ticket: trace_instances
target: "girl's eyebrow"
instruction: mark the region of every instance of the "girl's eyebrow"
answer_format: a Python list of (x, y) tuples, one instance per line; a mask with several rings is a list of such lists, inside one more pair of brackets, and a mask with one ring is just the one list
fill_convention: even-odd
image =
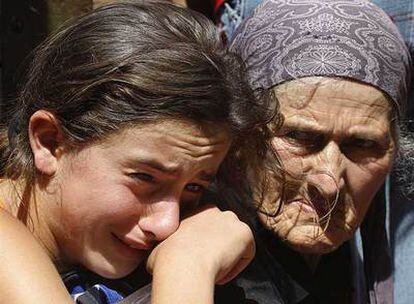
[(167, 164), (155, 158), (151, 157), (146, 157), (138, 156), (128, 160), (126, 165), (137, 167), (135, 166), (143, 165), (151, 168), (152, 169), (159, 171), (165, 174), (172, 175), (178, 175), (180, 170), (179, 165), (173, 164)]
[[(174, 176), (178, 177), (181, 173), (182, 169), (178, 164), (166, 164), (158, 159), (149, 157), (150, 158), (142, 157), (137, 157), (127, 161), (127, 165), (135, 167), (143, 165), (152, 169), (160, 172), (163, 174)], [(213, 181), (217, 173), (216, 171), (212, 172), (207, 171), (203, 170), (198, 173), (197, 178), (204, 181), (209, 182)]]

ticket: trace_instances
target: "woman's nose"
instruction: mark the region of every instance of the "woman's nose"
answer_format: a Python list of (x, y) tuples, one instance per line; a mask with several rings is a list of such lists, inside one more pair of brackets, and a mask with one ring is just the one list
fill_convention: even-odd
[(331, 198), (337, 196), (345, 185), (345, 180), (344, 176), (345, 172), (345, 158), (337, 144), (333, 142), (331, 142), (321, 151), (316, 155), (313, 163), (313, 167), (308, 174), (307, 178), (310, 183), (315, 185), (324, 196)]

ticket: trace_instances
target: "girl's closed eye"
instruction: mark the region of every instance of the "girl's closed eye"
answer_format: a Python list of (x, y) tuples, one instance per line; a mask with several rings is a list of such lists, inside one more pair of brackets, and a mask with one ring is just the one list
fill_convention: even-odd
[(143, 172), (133, 172), (135, 173), (130, 173), (129, 176), (130, 176), (135, 180), (139, 182), (154, 183), (155, 181), (155, 177), (150, 174)]
[(204, 186), (200, 184), (195, 183), (191, 183), (185, 186), (186, 191), (191, 192), (197, 194), (201, 193), (205, 190), (205, 186)]
[(185, 186), (184, 192), (181, 199), (182, 204), (181, 205), (181, 211), (182, 215), (184, 215), (193, 210), (199, 205), (200, 201), (205, 189), (209, 186), (207, 185), (203, 185), (196, 183), (190, 183)]

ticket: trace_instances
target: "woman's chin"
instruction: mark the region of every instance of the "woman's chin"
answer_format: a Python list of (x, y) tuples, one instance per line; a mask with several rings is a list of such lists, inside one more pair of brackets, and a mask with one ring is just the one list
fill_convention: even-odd
[(339, 247), (343, 242), (347, 240), (347, 233), (344, 231), (331, 231), (331, 229), (326, 229), (312, 222), (311, 224), (298, 226), (285, 231), (285, 233), (276, 233), (289, 247), (298, 252), (303, 254), (322, 255), (333, 251)]

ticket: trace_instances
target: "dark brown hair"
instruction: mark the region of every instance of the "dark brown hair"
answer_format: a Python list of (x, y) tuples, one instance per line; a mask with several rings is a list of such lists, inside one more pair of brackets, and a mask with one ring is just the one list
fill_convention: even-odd
[(191, 120), (199, 124), (208, 123), (223, 124), (230, 132), (233, 142), (233, 147), (222, 168), (222, 180), (230, 183), (242, 181), (246, 174), (255, 178), (267, 150), (268, 133), (266, 124), (271, 117), (266, 97), (254, 95), (245, 79), (243, 65), (238, 57), (224, 48), (212, 23), (200, 14), (173, 5), (164, 1), (136, 1), (118, 3), (102, 7), (70, 22), (40, 45), (33, 54), (33, 60), (21, 87), (9, 127), (2, 129), (2, 176), (14, 179), (23, 177), (28, 186), (37, 180), (28, 135), (28, 126), (31, 115), (39, 109), (48, 110), (56, 116), (65, 137), (65, 144), (76, 150), (94, 141), (103, 139), (127, 126), (168, 118)]

